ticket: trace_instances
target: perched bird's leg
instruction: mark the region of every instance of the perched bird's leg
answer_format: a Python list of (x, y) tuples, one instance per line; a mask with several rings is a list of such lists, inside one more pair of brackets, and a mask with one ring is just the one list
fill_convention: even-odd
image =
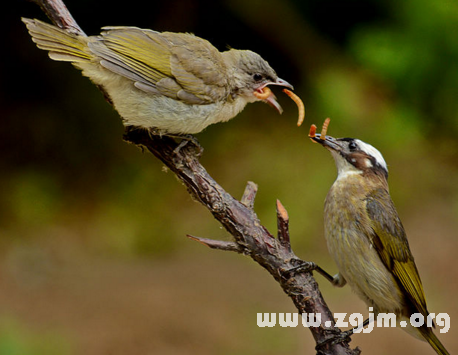
[(315, 263), (312, 261), (306, 261), (299, 259), (293, 259), (292, 258), (291, 263), (297, 265), (289, 269), (284, 271), (284, 277), (286, 278), (290, 278), (291, 276), (305, 272), (308, 272), (316, 270), (332, 283), (334, 278), (325, 271)]
[(305, 272), (316, 271), (319, 273), (335, 286), (339, 287), (343, 287), (346, 283), (345, 279), (339, 274), (332, 276), (315, 263), (313, 262), (304, 261), (299, 259), (294, 259), (290, 261), (297, 266), (287, 270), (284, 273), (284, 278), (288, 278), (295, 274)]
[(314, 270), (318, 267), (314, 262), (310, 262), (299, 259), (291, 259), (291, 263), (295, 265), (295, 266), (289, 269), (283, 271), (282, 276), (283, 278), (288, 279), (295, 275), (296, 274), (310, 272)]
[(352, 334), (354, 334), (356, 330), (363, 328), (369, 324), (373, 318), (368, 318), (362, 323), (355, 327), (345, 331), (340, 332), (340, 333), (333, 336), (320, 343), (316, 346), (316, 350), (318, 350), (325, 345), (330, 343), (334, 344), (346, 341), (347, 341), (349, 337), (350, 339)]
[(343, 287), (346, 283), (345, 279), (344, 279), (339, 275), (341, 274), (337, 274), (334, 276), (332, 276), (320, 267), (317, 264), (315, 270), (316, 271), (319, 273), (330, 282), (335, 286), (339, 287)]
[(355, 327), (349, 330), (353, 332), (358, 329), (366, 327), (372, 320), (373, 322), (373, 318), (367, 318), (367, 320), (366, 318), (362, 324)]
[(372, 321), (374, 321), (374, 318), (366, 318), (363, 323), (356, 326), (348, 330), (342, 332), (338, 337), (340, 337), (345, 338), (350, 336), (358, 330), (359, 330), (365, 327)]
[(171, 137), (181, 139), (181, 141), (177, 147), (173, 151), (176, 156), (182, 148), (183, 148), (190, 142), (193, 144), (196, 149), (196, 153), (197, 157), (201, 156), (204, 150), (204, 149), (200, 144), (196, 137), (190, 134), (182, 135), (167, 135)]
[(173, 151), (173, 155), (177, 155), (182, 148), (186, 146), (189, 142), (193, 142), (192, 143), (196, 149), (196, 153), (197, 157), (200, 157), (204, 150), (197, 139), (193, 135), (189, 134), (184, 135), (176, 134), (169, 134), (156, 128), (145, 128), (134, 126), (125, 126), (124, 140), (129, 141), (129, 136), (130, 132), (138, 130), (147, 130), (148, 136), (152, 139), (165, 137), (169, 137), (173, 139), (181, 139), (181, 141), (178, 145)]

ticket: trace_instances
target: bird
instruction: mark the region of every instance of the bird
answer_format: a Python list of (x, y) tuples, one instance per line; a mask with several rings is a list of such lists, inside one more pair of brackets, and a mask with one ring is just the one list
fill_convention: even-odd
[(21, 18), (38, 48), (48, 51), (50, 59), (70, 62), (95, 84), (102, 89), (122, 118), (124, 125), (149, 129), (153, 134), (177, 136), (199, 133), (211, 124), (228, 121), (242, 111), (247, 104), (257, 101), (264, 101), (281, 113), (282, 109), (275, 96), (266, 86), (277, 85), (293, 89), (292, 85), (280, 78), (267, 62), (259, 55), (249, 50), (230, 49), (222, 53), (206, 40), (189, 33), (160, 32), (134, 27), (103, 27), (100, 35), (94, 36), (73, 33), (36, 19)]
[[(449, 354), (426, 322), (428, 312), (422, 283), (407, 238), (405, 230), (389, 193), (387, 165), (381, 153), (371, 145), (358, 139), (350, 138), (334, 138), (329, 136), (317, 134), (310, 138), (326, 148), (334, 158), (338, 174), (326, 197), (324, 207), (324, 232), (328, 249), (338, 268), (338, 274), (333, 277), (324, 272), (334, 285), (341, 287), (348, 283), (352, 289), (369, 307), (373, 307), (374, 315), (381, 313), (392, 313), (396, 315), (397, 323), (405, 321), (403, 329), (416, 338), (427, 341), (437, 353), (442, 355)], [(420, 327), (413, 327), (410, 322), (410, 316), (415, 313), (420, 313), (424, 318), (424, 325)], [(319, 267), (318, 272), (324, 271)]]

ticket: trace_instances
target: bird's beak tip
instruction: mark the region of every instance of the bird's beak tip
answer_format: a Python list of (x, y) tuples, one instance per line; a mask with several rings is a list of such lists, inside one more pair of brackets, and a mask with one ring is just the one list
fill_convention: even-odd
[(318, 143), (322, 145), (324, 147), (333, 150), (337, 150), (341, 149), (341, 148), (338, 142), (334, 137), (327, 135), (326, 135), (324, 139), (322, 139), (322, 135), (318, 132), (315, 136), (311, 137), (309, 137), (314, 143)]
[(326, 141), (320, 138), (321, 136), (321, 134), (317, 133), (316, 135), (312, 137), (313, 136), (309, 136), (309, 137), (314, 143), (318, 143), (322, 144)]
[(293, 84), (292, 86), (288, 81), (287, 83), (287, 81), (280, 78), (278, 78), (275, 83), (272, 84), (276, 85), (283, 86), (288, 88), (292, 90), (294, 90)]

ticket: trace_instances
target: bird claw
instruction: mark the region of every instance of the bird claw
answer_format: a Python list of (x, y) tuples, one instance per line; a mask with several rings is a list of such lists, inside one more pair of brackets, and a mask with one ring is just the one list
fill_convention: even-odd
[(196, 137), (192, 136), (194, 135), (186, 134), (188, 135), (180, 135), (170, 136), (172, 137), (181, 139), (181, 141), (177, 147), (173, 150), (173, 155), (178, 155), (181, 149), (182, 149), (191, 142), (193, 146), (194, 146), (197, 158), (201, 156), (204, 150), (204, 149), (200, 144)]
[(300, 259), (291, 259), (291, 264), (297, 264), (291, 268), (287, 270), (283, 271), (282, 276), (286, 279), (288, 279), (292, 277), (297, 274), (309, 272), (315, 270), (317, 266), (316, 263), (312, 262), (305, 261)]
[(349, 343), (351, 340), (351, 336), (353, 333), (353, 329), (348, 330), (340, 332), (321, 342), (317, 344), (318, 345), (314, 348), (318, 351), (327, 345), (334, 345), (340, 343)]

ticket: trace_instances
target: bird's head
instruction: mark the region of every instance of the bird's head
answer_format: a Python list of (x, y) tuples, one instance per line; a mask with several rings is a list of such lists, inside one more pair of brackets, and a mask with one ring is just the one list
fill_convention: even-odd
[(264, 101), (274, 108), (281, 114), (283, 110), (278, 103), (274, 94), (270, 91), (263, 91), (268, 85), (276, 85), (288, 88), (293, 89), (293, 86), (283, 79), (278, 78), (276, 73), (267, 62), (260, 55), (248, 50), (236, 50), (232, 49), (223, 53), (227, 61), (231, 63), (232, 78), (234, 83), (234, 94), (242, 96), (247, 102)]
[(326, 148), (330, 151), (336, 163), (339, 178), (351, 174), (362, 174), (368, 176), (374, 175), (384, 177), (386, 180), (388, 177), (388, 170), (387, 165), (381, 153), (374, 147), (358, 139), (350, 138), (339, 138), (337, 139), (327, 135), (323, 140), (320, 134), (316, 134), (316, 136), (311, 139)]

